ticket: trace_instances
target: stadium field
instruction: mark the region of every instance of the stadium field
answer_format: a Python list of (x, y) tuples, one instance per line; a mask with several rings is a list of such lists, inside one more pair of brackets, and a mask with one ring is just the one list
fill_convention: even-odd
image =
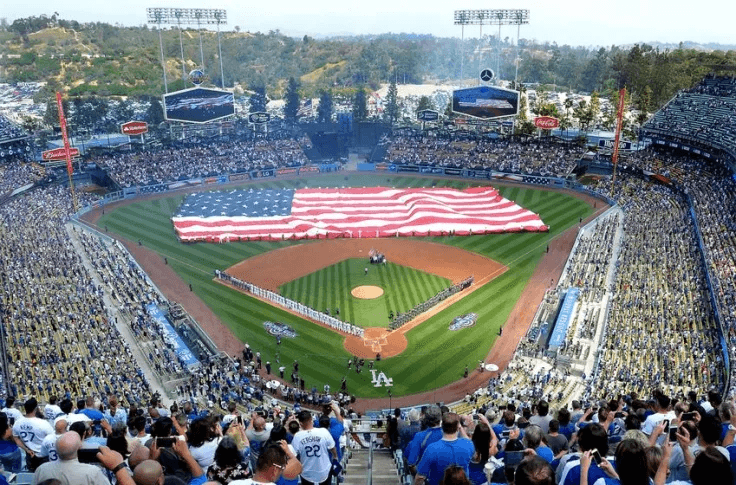
[[(277, 368), (280, 362), (287, 367), (287, 377), (294, 359), (299, 360), (301, 374), (308, 388), (315, 387), (321, 391), (326, 383), (336, 391), (342, 378), (347, 375), (348, 392), (360, 397), (386, 397), (386, 388), (373, 386), (367, 367), (359, 374), (347, 369), (346, 362), (352, 356), (343, 348), (343, 338), (331, 331), (213, 281), (213, 270), (226, 268), (251, 257), (295, 244), (312, 244), (312, 242), (244, 242), (220, 244), (202, 243), (182, 244), (176, 237), (170, 220), (185, 194), (175, 194), (127, 203), (106, 211), (97, 223), (99, 228), (146, 247), (160, 255), (204, 303), (208, 305), (237, 338), (257, 349)], [(472, 369), (485, 357), (541, 258), (550, 240), (593, 213), (593, 207), (577, 197), (555, 191), (514, 186), (496, 186), (503, 196), (537, 213), (550, 228), (549, 233), (514, 233), (457, 237), (434, 237), (422, 239), (478, 253), (509, 267), (506, 272), (453, 305), (444, 309), (406, 334), (408, 346), (402, 354), (376, 362), (375, 368), (393, 380), (393, 396), (407, 395), (441, 387), (460, 379), (466, 365)], [(461, 188), (476, 184), (463, 180), (377, 175), (335, 174), (301, 179), (259, 181), (256, 186), (271, 188), (370, 186), (420, 187), (433, 185)], [(299, 334), (293, 339), (283, 339), (279, 346), (263, 327), (263, 321), (280, 321), (292, 326)], [(472, 312), (478, 314), (478, 323), (472, 327), (452, 332), (447, 329), (454, 317)]]

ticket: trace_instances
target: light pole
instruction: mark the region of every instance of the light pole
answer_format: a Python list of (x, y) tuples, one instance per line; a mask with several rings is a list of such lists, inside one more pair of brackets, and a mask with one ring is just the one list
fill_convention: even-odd
[[(521, 24), (529, 24), (529, 10), (525, 9), (497, 9), (487, 10), (483, 10), (456, 10), (454, 13), (454, 21), (455, 25), (480, 25), (480, 32), (478, 58), (478, 72), (481, 68), (480, 64), (481, 50), (480, 43), (482, 40), (482, 29), (483, 25), (499, 25), (499, 35), (497, 47), (497, 80), (500, 76), (501, 38), (501, 25), (517, 25), (517, 52), (518, 47)], [(518, 78), (518, 65), (517, 67), (517, 76)], [(516, 78), (515, 83), (519, 81)]]
[[(182, 59), (182, 66), (184, 78), (186, 74), (182, 36), (181, 25), (197, 23), (199, 33), (200, 55), (200, 65), (202, 70), (204, 70), (204, 63), (202, 33), (201, 29), (202, 25), (217, 25), (218, 33), (218, 46), (220, 59), (221, 77), (224, 79), (220, 40), (219, 29), (219, 25), (227, 23), (227, 12), (223, 9), (191, 8), (147, 8), (147, 22), (157, 24), (160, 30), (161, 24), (172, 25), (178, 25), (180, 37), (180, 48)], [(163, 49), (160, 36), (162, 60), (162, 64), (165, 70)], [(224, 80), (221, 85), (224, 87)]]

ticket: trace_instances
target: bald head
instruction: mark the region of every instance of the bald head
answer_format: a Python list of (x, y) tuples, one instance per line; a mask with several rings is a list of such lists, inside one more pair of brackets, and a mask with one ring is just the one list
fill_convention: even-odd
[(138, 465), (150, 458), (150, 449), (136, 441), (136, 445), (130, 454), (129, 459), (129, 464), (131, 469), (135, 470)]
[(257, 431), (262, 431), (264, 430), (266, 425), (266, 421), (263, 417), (259, 416), (258, 416), (253, 419), (253, 428)]
[(142, 462), (134, 469), (133, 478), (136, 485), (163, 485), (164, 481), (164, 474), (161, 466), (156, 460), (146, 460)]
[(66, 420), (64, 419), (59, 419), (55, 424), (55, 431), (57, 435), (60, 435), (67, 431), (68, 424)]
[(60, 459), (65, 461), (73, 459), (77, 457), (77, 451), (81, 448), (82, 444), (81, 438), (78, 433), (72, 431), (62, 434), (57, 441), (57, 452)]

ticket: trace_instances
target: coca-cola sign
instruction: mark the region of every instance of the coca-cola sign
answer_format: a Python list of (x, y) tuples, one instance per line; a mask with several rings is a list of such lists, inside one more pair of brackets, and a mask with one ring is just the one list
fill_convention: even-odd
[(559, 120), (553, 117), (546, 116), (542, 116), (534, 119), (534, 124), (537, 128), (546, 130), (550, 130), (559, 127)]

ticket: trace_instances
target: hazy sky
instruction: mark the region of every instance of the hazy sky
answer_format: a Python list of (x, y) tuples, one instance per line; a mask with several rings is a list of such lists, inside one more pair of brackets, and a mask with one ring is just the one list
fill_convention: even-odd
[[(277, 29), (289, 35), (372, 34), (390, 32), (426, 33), (444, 37), (461, 37), (461, 28), (453, 24), (454, 10), (521, 8), (530, 9), (530, 23), (521, 27), (521, 37), (564, 44), (590, 46), (605, 46), (657, 41), (675, 43), (688, 40), (703, 43), (736, 44), (736, 31), (732, 25), (736, 16), (736, 2), (729, 0), (695, 2), (680, 0), (619, 0), (615, 2), (532, 0), (502, 3), (466, 0), (440, 2), (423, 0), (375, 0), (371, 2), (358, 2), (331, 0), (293, 0), (246, 2), (239, 0), (214, 0), (210, 2), (180, 0), (176, 2), (135, 0), (113, 1), (72, 0), (65, 2), (46, 0), (16, 1), (4, 2), (0, 15), (11, 21), (17, 18), (58, 12), (61, 18), (83, 22), (98, 21), (128, 25), (141, 25), (146, 22), (146, 7), (221, 8), (227, 9), (228, 23), (224, 30), (231, 30), (237, 25), (243, 30), (264, 32)], [(516, 26), (502, 27), (501, 36), (516, 38)], [(466, 26), (465, 38), (479, 36), (479, 26)], [(482, 32), (498, 34), (498, 27), (485, 26)]]

